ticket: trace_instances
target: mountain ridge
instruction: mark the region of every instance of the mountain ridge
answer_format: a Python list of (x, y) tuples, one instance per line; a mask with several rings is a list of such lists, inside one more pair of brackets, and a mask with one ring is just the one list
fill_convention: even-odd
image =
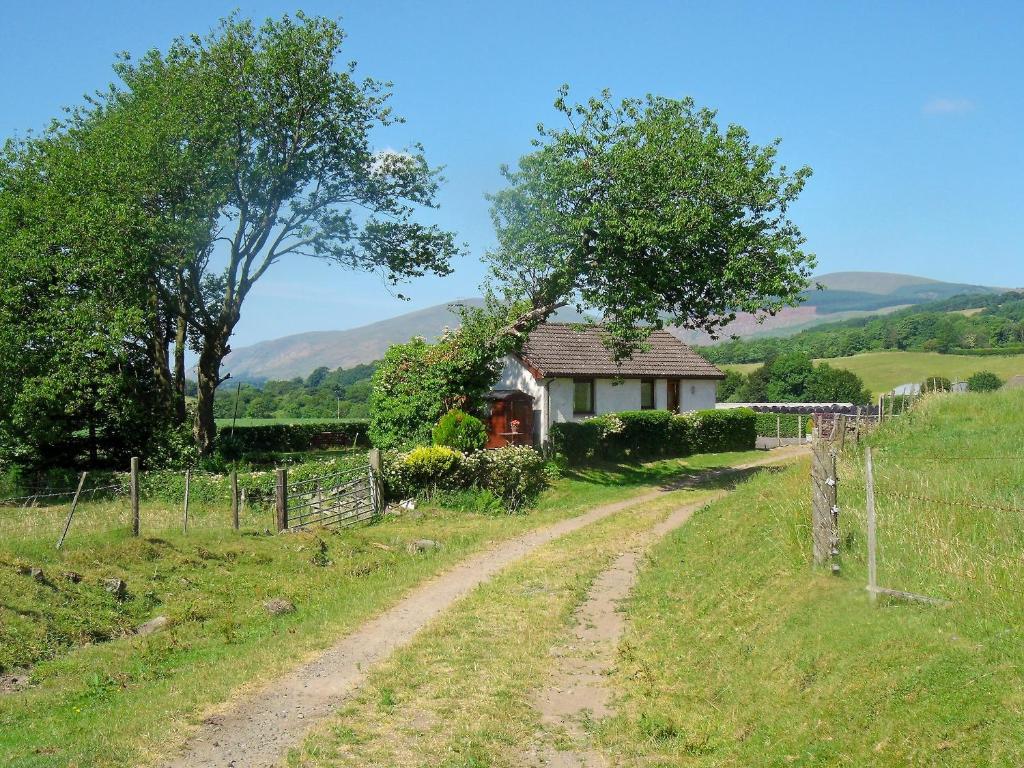
[[(447, 327), (458, 325), (458, 315), (454, 308), (459, 305), (482, 306), (482, 298), (468, 297), (421, 309), (365, 325), (343, 330), (310, 331), (261, 342), (233, 350), (225, 360), (224, 367), (236, 380), (256, 382), (271, 379), (285, 379), (307, 375), (318, 367), (346, 368), (380, 359), (391, 344), (404, 342), (415, 336), (422, 336), (431, 342)], [(742, 315), (724, 331), (724, 338), (734, 334), (744, 338), (763, 335), (787, 335), (820, 323), (894, 310), (906, 306), (967, 293), (991, 293), (1002, 289), (963, 283), (950, 283), (917, 276), (892, 273), (845, 271), (816, 276), (813, 281), (826, 289), (805, 291), (805, 302), (797, 307), (785, 309), (761, 323), (749, 315)], [(713, 341), (707, 334), (683, 329), (669, 329), (686, 343), (705, 344)], [(570, 320), (580, 319), (570, 311)]]

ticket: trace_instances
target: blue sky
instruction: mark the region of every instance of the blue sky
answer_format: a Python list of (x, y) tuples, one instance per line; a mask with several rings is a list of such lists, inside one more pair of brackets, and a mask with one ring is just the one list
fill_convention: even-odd
[(791, 166), (809, 164), (815, 172), (794, 213), (823, 272), (853, 269), (907, 272), (947, 280), (1011, 286), (1024, 285), (1024, 151), (1021, 147), (1024, 104), (1024, 2), (621, 3), (307, 2), (297, 7), (274, 2), (109, 1), (8, 3), (0, 31), (0, 137), (42, 126), (62, 108), (110, 81), (114, 52), (164, 47), (175, 35), (206, 31), (233, 9), (257, 19), (297, 10), (340, 18), (349, 34), (345, 58), (358, 61), (362, 73), (395, 82), (395, 106), (409, 124), (378, 136), (381, 147), (422, 141), (432, 162), (445, 165), (448, 181), (433, 219), (456, 232), (471, 252), (447, 279), (421, 279), (403, 289), (414, 300), (402, 303), (376, 279), (305, 261), (277, 265), (252, 293), (236, 332), (235, 347), (296, 332), (350, 327), (475, 293), (483, 273), (477, 258), (494, 242), (484, 193), (500, 188), (499, 165), (525, 153), (539, 121), (552, 119), (551, 101), (563, 81), (582, 99), (608, 86), (616, 96), (689, 96), (718, 110), (721, 121), (744, 124), (758, 141), (782, 138), (782, 159)]

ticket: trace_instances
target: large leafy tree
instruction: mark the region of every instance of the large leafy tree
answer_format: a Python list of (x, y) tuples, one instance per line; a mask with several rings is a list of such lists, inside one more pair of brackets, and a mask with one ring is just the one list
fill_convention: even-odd
[(3, 456), (29, 466), (122, 462), (131, 453), (148, 451), (168, 421), (168, 400), (154, 375), (148, 214), (139, 203), (138, 189), (117, 158), (121, 149), (120, 136), (85, 123), (56, 126), (41, 137), (6, 144), (0, 162), (0, 446)]
[(540, 126), (535, 150), (521, 159), (517, 167), (502, 169), (508, 185), (491, 198), (499, 245), (490, 255), (492, 289), (499, 295), (530, 303), (509, 330), (520, 333), (568, 303), (601, 313), (610, 332), (609, 344), (620, 357), (630, 354), (643, 341), (645, 325), (659, 327), (667, 322), (714, 333), (741, 311), (762, 315), (796, 303), (815, 262), (802, 248), (804, 238), (787, 213), (811, 172), (807, 167), (791, 172), (777, 162), (777, 142), (758, 147), (741, 126), (719, 127), (714, 111), (697, 108), (693, 101), (651, 96), (614, 103), (607, 92), (582, 104), (571, 104), (565, 87), (554, 104), (563, 125), (555, 128)]
[(162, 285), (170, 304), (183, 307), (184, 323), (199, 355), (195, 438), (201, 450), (210, 451), (215, 433), (213, 406), (215, 389), (224, 379), (219, 371), (245, 299), (256, 282), (278, 261), (303, 256), (322, 259), (349, 269), (378, 271), (392, 283), (430, 271), (444, 275), (457, 248), (450, 233), (416, 221), (417, 208), (433, 206), (440, 178), (417, 146), (402, 152), (375, 152), (370, 141), (373, 130), (396, 121), (388, 105), (391, 85), (370, 79), (356, 80), (354, 66), (337, 69), (344, 33), (335, 21), (301, 14), (255, 25), (230, 18), (208, 37), (176, 41), (164, 55), (153, 50), (137, 64), (125, 63), (120, 69), (130, 100), (137, 94), (159, 93), (163, 111), (180, 136), (176, 146), (199, 149), (218, 191), (206, 220), (215, 223)]

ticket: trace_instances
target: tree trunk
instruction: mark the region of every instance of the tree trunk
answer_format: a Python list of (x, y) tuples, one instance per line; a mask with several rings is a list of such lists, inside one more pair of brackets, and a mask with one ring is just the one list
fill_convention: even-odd
[(193, 433), (197, 447), (202, 455), (208, 455), (212, 452), (216, 435), (216, 427), (214, 413), (214, 400), (216, 389), (223, 380), (219, 373), (222, 360), (229, 350), (227, 342), (234, 324), (225, 323), (203, 338), (202, 349), (197, 368), (197, 410), (193, 429)]
[(186, 417), (186, 401), (185, 397), (186, 387), (185, 352), (187, 322), (184, 314), (179, 314), (176, 319), (176, 329), (174, 353), (174, 410), (177, 425), (184, 424)]
[(155, 375), (161, 389), (164, 402), (169, 405), (173, 399), (173, 386), (170, 367), (169, 350), (169, 319), (162, 310), (157, 290), (154, 285), (150, 293), (150, 302), (152, 337), (149, 343), (149, 353)]

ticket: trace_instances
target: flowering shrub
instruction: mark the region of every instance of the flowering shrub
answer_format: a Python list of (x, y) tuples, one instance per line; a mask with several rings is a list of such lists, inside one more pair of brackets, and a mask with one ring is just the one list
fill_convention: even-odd
[(387, 495), (392, 499), (402, 499), (420, 495), (432, 498), (440, 493), (443, 499), (449, 492), (473, 489), (487, 492), (500, 501), (506, 511), (517, 512), (532, 504), (550, 481), (544, 460), (538, 452), (528, 447), (512, 446), (466, 454), (441, 446), (416, 448), (406, 453), (389, 453), (383, 459), (383, 473)]
[(543, 457), (531, 447), (509, 445), (475, 454), (467, 458), (467, 463), (476, 484), (481, 488), (489, 491), (499, 498), (509, 512), (517, 512), (532, 504), (540, 493), (550, 482)]

